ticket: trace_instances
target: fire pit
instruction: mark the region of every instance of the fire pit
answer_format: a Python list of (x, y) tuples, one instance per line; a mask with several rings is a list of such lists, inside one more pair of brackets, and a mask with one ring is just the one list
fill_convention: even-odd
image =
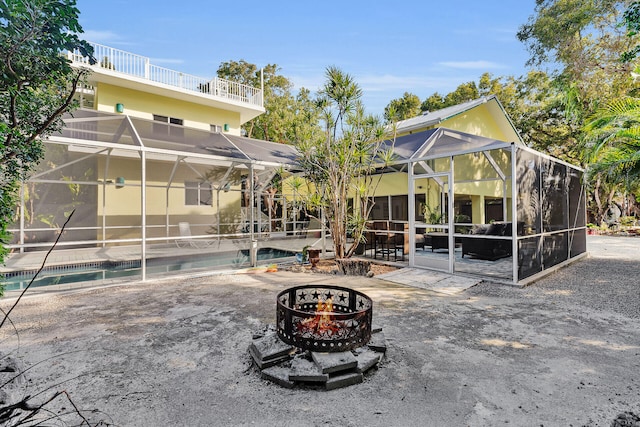
[(381, 328), (372, 328), (372, 301), (366, 294), (347, 288), (329, 285), (303, 285), (284, 290), (277, 295), (276, 326), (268, 325), (264, 330), (254, 333), (249, 352), (262, 377), (289, 388), (299, 385), (322, 386), (329, 390), (362, 382), (365, 373), (378, 365), (386, 351), (386, 341)]
[(278, 294), (277, 299), (277, 314), (276, 325), (278, 335), (282, 341), (305, 350), (325, 352), (343, 352), (365, 345), (371, 337), (372, 307), (372, 300), (364, 294), (352, 289), (334, 286), (323, 286), (307, 285), (288, 289)]

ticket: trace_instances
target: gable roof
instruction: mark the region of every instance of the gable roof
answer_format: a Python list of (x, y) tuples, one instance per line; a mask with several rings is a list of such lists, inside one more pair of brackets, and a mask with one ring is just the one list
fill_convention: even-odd
[(395, 141), (385, 140), (383, 144), (387, 147), (393, 147), (394, 153), (399, 161), (427, 157), (440, 157), (455, 154), (461, 154), (473, 152), (479, 152), (508, 147), (510, 143), (454, 130), (443, 128), (435, 128), (422, 131), (397, 137)]
[(514, 132), (517, 137), (517, 141), (511, 141), (518, 144), (525, 145), (513, 123), (500, 102), (495, 95), (492, 95), (480, 98), (431, 112), (426, 112), (421, 115), (401, 121), (396, 124), (396, 130), (398, 134), (409, 133), (416, 131), (421, 131), (430, 127), (434, 127), (447, 120), (486, 104), (491, 104), (497, 107), (500, 112), (502, 117), (496, 117), (496, 120), (504, 121), (506, 126), (510, 128)]

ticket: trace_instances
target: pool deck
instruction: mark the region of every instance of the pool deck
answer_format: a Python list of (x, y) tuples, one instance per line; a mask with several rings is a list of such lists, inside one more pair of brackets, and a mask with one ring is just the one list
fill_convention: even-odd
[[(120, 246), (99, 247), (72, 249), (57, 248), (52, 251), (46, 260), (46, 267), (105, 262), (121, 262), (139, 260), (141, 256), (141, 245), (124, 245)], [(180, 247), (176, 244), (170, 244), (148, 245), (146, 249), (146, 260), (173, 257), (186, 257), (199, 255), (235, 252), (250, 249), (250, 241), (243, 239), (227, 240), (221, 239), (214, 241), (206, 242), (199, 240), (192, 245), (188, 243), (179, 245), (184, 247)], [(0, 274), (21, 271), (31, 271), (39, 269), (43, 264), (48, 251), (32, 251), (34, 252), (14, 253), (10, 254), (5, 261), (5, 265), (0, 267)], [(316, 237), (297, 237), (295, 238), (274, 238), (258, 241), (258, 248), (270, 248), (300, 253), (305, 246), (312, 246), (316, 248), (322, 248), (322, 240)], [(326, 247), (331, 249), (332, 243), (328, 238)]]

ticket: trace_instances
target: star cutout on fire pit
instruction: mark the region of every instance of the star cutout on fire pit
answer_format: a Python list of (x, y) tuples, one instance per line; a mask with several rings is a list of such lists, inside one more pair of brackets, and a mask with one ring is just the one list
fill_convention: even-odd
[(359, 301), (359, 307), (362, 308), (365, 306), (364, 302), (361, 298)]
[(313, 291), (312, 295), (314, 299), (318, 299), (320, 295), (317, 291), (318, 290), (314, 290), (314, 293)]
[(307, 295), (304, 291), (302, 292), (298, 295), (298, 296), (300, 300), (305, 300)]
[(339, 296), (339, 298), (340, 302), (344, 302), (345, 301), (347, 297), (342, 292)]
[(325, 294), (327, 299), (331, 299), (333, 296), (333, 295), (330, 291)]

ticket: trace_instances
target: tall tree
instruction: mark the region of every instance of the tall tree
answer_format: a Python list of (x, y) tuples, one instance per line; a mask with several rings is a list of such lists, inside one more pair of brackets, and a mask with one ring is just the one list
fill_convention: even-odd
[[(321, 109), (321, 119), (324, 125), (324, 133), (321, 138), (300, 140), (297, 146), (301, 153), (299, 160), (307, 178), (313, 186), (308, 202), (311, 206), (323, 209), (333, 238), (336, 258), (350, 257), (363, 237), (366, 221), (371, 209), (371, 195), (375, 191), (380, 175), (374, 177), (375, 167), (388, 161), (391, 154), (390, 150), (382, 150), (384, 127), (376, 117), (365, 114), (361, 100), (362, 90), (352, 77), (334, 66), (326, 69), (326, 81), (319, 93), (317, 102)], [(350, 211), (346, 201), (353, 197), (356, 206)], [(353, 236), (353, 243), (349, 244), (347, 239), (348, 235)]]
[(462, 83), (453, 91), (444, 96), (436, 92), (424, 100), (420, 107), (421, 111), (436, 111), (451, 106), (476, 99), (480, 96), (479, 93), (478, 88), (475, 82), (471, 81), (471, 82)]
[(290, 128), (295, 119), (292, 112), (296, 109), (296, 100), (291, 91), (293, 86), (290, 80), (279, 73), (280, 69), (276, 64), (268, 64), (261, 70), (255, 65), (242, 59), (238, 61), (230, 61), (222, 63), (217, 70), (218, 77), (227, 79), (254, 87), (260, 87), (262, 78), (264, 81), (264, 97), (265, 113), (244, 124), (242, 128), (248, 137), (277, 142), (292, 143), (287, 136)]
[(613, 101), (596, 112), (585, 125), (586, 136), (584, 140), (584, 154), (591, 169), (598, 173), (605, 174), (616, 180), (622, 180), (627, 181), (640, 179), (640, 98), (627, 97)]
[[(633, 65), (620, 59), (631, 59), (634, 54), (634, 31), (638, 28), (634, 26), (638, 10), (637, 2), (618, 0), (537, 0), (535, 14), (519, 29), (518, 38), (527, 45), (531, 54), (530, 64), (546, 64), (558, 68), (553, 80), (553, 86), (561, 95), (558, 101), (552, 103), (556, 109), (557, 129), (566, 129), (566, 147), (571, 147), (572, 156), (576, 154), (586, 163), (596, 162), (589, 169), (591, 198), (595, 201), (595, 210), (591, 215), (600, 218), (620, 183), (621, 176), (613, 173), (620, 165), (620, 160), (629, 158), (633, 151), (628, 142), (623, 146), (607, 146), (594, 157), (594, 147), (600, 145), (593, 142), (596, 134), (601, 135), (604, 130), (611, 129), (609, 125), (599, 128), (606, 111), (636, 89), (630, 72)], [(606, 202), (601, 199), (603, 188), (607, 191)], [(584, 138), (584, 144), (578, 144)]]
[[(623, 15), (623, 23), (627, 30), (627, 36), (630, 38), (636, 38), (640, 32), (640, 1), (633, 1)], [(640, 44), (637, 44), (636, 40), (633, 40), (633, 45), (628, 51), (624, 52), (621, 59), (625, 62), (633, 61), (640, 52)]]
[(74, 0), (1, 0), (0, 5), (0, 204), (0, 263), (4, 258), (10, 237), (6, 229), (12, 221), (16, 202), (18, 184), (42, 158), (44, 149), (40, 139), (62, 128), (61, 116), (75, 107), (74, 96), (76, 88), (86, 74), (86, 71), (72, 69), (68, 60), (61, 52), (78, 50), (84, 55), (92, 58), (92, 47), (78, 36), (82, 29), (78, 22), (79, 11)]
[(411, 118), (417, 116), (420, 112), (420, 100), (418, 96), (412, 93), (405, 92), (401, 98), (393, 99), (385, 108), (384, 113), (384, 117), (387, 122), (399, 121)]
[(305, 88), (301, 88), (296, 96), (290, 112), (291, 114), (291, 120), (287, 127), (283, 142), (295, 144), (299, 141), (308, 140), (317, 140), (322, 139), (322, 129), (320, 125), (321, 110), (318, 104), (311, 94), (309, 90)]
[(533, 65), (547, 64), (558, 68), (559, 75), (557, 82), (564, 86), (568, 115), (580, 120), (592, 114), (598, 107), (627, 92), (631, 88), (630, 65), (620, 61), (621, 54), (629, 50), (633, 42), (626, 36), (624, 28), (620, 24), (624, 7), (630, 2), (621, 0), (536, 0), (535, 14), (520, 29), (517, 36), (527, 47), (531, 55), (528, 64)]
[(459, 104), (476, 99), (479, 97), (478, 89), (474, 81), (461, 84), (453, 91), (445, 96), (445, 105), (450, 106)]
[(436, 111), (441, 109), (445, 107), (445, 101), (444, 96), (437, 92), (435, 92), (430, 96), (423, 101), (420, 107), (421, 111), (424, 112)]
[(526, 144), (531, 147), (572, 163), (579, 163), (581, 159), (579, 150), (578, 137), (580, 133), (579, 123), (566, 118), (565, 93), (553, 78), (543, 71), (533, 70), (518, 78), (511, 76), (493, 78), (492, 74), (486, 73), (481, 76), (478, 84), (480, 96), (495, 95), (499, 99)]

